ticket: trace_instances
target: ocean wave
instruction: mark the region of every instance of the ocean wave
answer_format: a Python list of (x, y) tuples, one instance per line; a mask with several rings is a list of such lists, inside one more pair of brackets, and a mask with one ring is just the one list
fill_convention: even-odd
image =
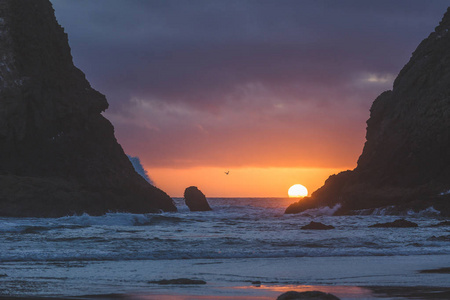
[(158, 225), (166, 223), (176, 224), (181, 223), (187, 221), (181, 216), (169, 215), (169, 213), (153, 214), (143, 214), (121, 213), (108, 213), (101, 216), (91, 216), (88, 214), (84, 214), (80, 216), (70, 216), (59, 218), (59, 221), (67, 223), (77, 224), (83, 226), (137, 226)]
[[(0, 261), (53, 261), (57, 262), (86, 261), (157, 260), (197, 259), (251, 258), (313, 257), (322, 256), (367, 256), (433, 254), (447, 254), (450, 250), (446, 228), (433, 226), (437, 221), (432, 208), (410, 216), (420, 227), (415, 229), (395, 229), (379, 230), (367, 227), (372, 224), (392, 221), (399, 217), (381, 215), (383, 211), (378, 211), (379, 215), (358, 216), (333, 216), (334, 212), (339, 209), (339, 205), (306, 211), (302, 214), (292, 215), (283, 215), (284, 208), (264, 198), (264, 207), (257, 201), (252, 199), (247, 202), (238, 202), (243, 200), (226, 200), (213, 202), (214, 210), (210, 212), (198, 212), (180, 211), (175, 213), (147, 214), (111, 213), (101, 216), (82, 215), (59, 218), (0, 218)], [(299, 229), (312, 220), (335, 226), (336, 229), (327, 231), (306, 231)], [(256, 207), (248, 203), (258, 203)]]
[(134, 221), (133, 226), (139, 226), (158, 225), (162, 225), (168, 223), (173, 224), (177, 224), (187, 222), (186, 218), (180, 217), (171, 216), (159, 214), (157, 215), (145, 215), (145, 218), (136, 218)]
[(437, 210), (432, 206), (418, 212), (414, 212), (413, 210), (408, 210), (406, 213), (406, 215), (410, 216), (421, 217), (430, 217), (441, 216), (440, 211)]
[(371, 209), (364, 209), (356, 211), (356, 215), (367, 216), (399, 216), (422, 217), (433, 217), (440, 216), (440, 212), (432, 207), (432, 206), (418, 212), (411, 209), (407, 210), (400, 210), (395, 206), (388, 206), (386, 207), (377, 208)]
[(27, 234), (39, 234), (46, 231), (53, 229), (53, 227), (41, 226), (25, 226), (20, 232), (20, 233)]
[(441, 241), (450, 242), (450, 235), (444, 235), (442, 236), (433, 236), (427, 239), (429, 241)]
[(371, 209), (363, 209), (355, 211), (356, 215), (367, 216), (383, 216), (390, 215), (394, 214), (395, 208), (395, 206), (391, 206), (387, 207), (377, 208)]
[(342, 248), (324, 248), (317, 244), (311, 243), (305, 247), (294, 250), (284, 251), (267, 251), (259, 249), (235, 250), (225, 249), (207, 250), (202, 252), (181, 250), (168, 252), (164, 251), (155, 251), (135, 253), (135, 252), (108, 253), (100, 251), (82, 252), (73, 251), (61, 253), (37, 252), (35, 251), (23, 253), (4, 253), (0, 254), (0, 262), (4, 263), (13, 262), (77, 262), (120, 261), (153, 260), (183, 260), (190, 259), (194, 260), (201, 259), (238, 259), (261, 258), (309, 257), (328, 257), (333, 256), (337, 257), (360, 256), (390, 256), (429, 255), (445, 255), (449, 253), (444, 249), (429, 247), (424, 253), (424, 245), (420, 244), (413, 244), (408, 248), (374, 249), (361, 249), (354, 251)]
[(325, 207), (316, 208), (312, 209), (305, 210), (305, 211), (300, 213), (299, 215), (308, 216), (332, 216), (337, 210), (341, 208), (341, 204), (337, 204), (331, 208), (327, 206)]

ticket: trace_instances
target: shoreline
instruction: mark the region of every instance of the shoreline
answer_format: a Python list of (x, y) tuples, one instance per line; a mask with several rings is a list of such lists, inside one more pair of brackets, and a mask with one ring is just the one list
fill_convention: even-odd
[[(309, 257), (266, 259), (221, 259), (135, 261), (106, 261), (74, 266), (47, 262), (39, 262), (35, 264), (28, 262), (0, 263), (1, 273), (7, 275), (0, 278), (0, 299), (60, 299), (93, 300), (97, 299), (160, 300), (226, 300), (231, 299), (254, 300), (264, 300), (275, 299), (280, 295), (288, 291), (320, 291), (333, 294), (342, 299), (397, 299), (401, 298), (416, 299), (450, 299), (450, 289), (448, 285), (449, 273), (442, 273), (450, 264), (450, 255), (331, 257)], [(201, 285), (187, 284), (160, 285), (151, 282), (177, 278), (199, 279), (207, 282)], [(425, 273), (420, 271), (433, 270)]]
[[(360, 299), (422, 299), (426, 300), (431, 299), (450, 299), (450, 287), (414, 286), (343, 286), (321, 285), (300, 285), (296, 286), (288, 285), (285, 286), (276, 285), (270, 286), (252, 287), (263, 290), (267, 293), (259, 295), (245, 295), (238, 293), (234, 295), (220, 295), (212, 293), (187, 293), (183, 294), (175, 293), (148, 293), (144, 292), (136, 293), (118, 293), (72, 296), (63, 296), (59, 295), (49, 296), (10, 296), (0, 295), (0, 299), (9, 299), (13, 300), (17, 299), (30, 300), (52, 300), (56, 299), (67, 300), (105, 300), (109, 299), (138, 300), (276, 300), (278, 296), (288, 291), (295, 291), (299, 292), (312, 291), (319, 291), (332, 294), (343, 300)], [(242, 286), (228, 287), (229, 291), (236, 290), (240, 290), (250, 288)]]

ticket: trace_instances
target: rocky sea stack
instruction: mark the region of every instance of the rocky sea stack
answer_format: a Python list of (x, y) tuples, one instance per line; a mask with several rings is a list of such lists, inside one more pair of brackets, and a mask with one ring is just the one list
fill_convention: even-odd
[(205, 196), (198, 188), (194, 186), (189, 186), (191, 187), (186, 188), (184, 194), (185, 202), (188, 207), (189, 207), (190, 211), (210, 211), (212, 210)]
[(115, 138), (113, 126), (101, 114), (108, 106), (105, 96), (93, 89), (82, 72), (73, 65), (67, 36), (62, 27), (56, 21), (51, 3), (47, 0), (0, 0), (0, 216), (25, 216), (54, 217), (83, 212), (96, 215), (111, 211), (125, 211), (138, 213), (155, 212), (159, 210), (173, 211), (177, 208), (167, 194), (151, 185), (135, 172), (130, 162)]
[(321, 188), (314, 192), (311, 196), (289, 206), (285, 213), (296, 213), (311, 208), (334, 205), (340, 203), (341, 207), (335, 214), (350, 214), (357, 210), (387, 207), (393, 212), (412, 209), (416, 211), (432, 206), (444, 215), (450, 216), (450, 7), (440, 24), (417, 48), (394, 82), (393, 89), (382, 93), (373, 103), (367, 125), (366, 142), (356, 168), (330, 177)]

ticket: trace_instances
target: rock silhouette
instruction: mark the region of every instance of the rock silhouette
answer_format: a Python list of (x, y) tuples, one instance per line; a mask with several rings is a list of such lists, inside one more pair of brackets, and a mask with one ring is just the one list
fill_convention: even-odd
[(373, 225), (368, 226), (370, 227), (389, 228), (403, 228), (418, 227), (418, 224), (404, 219), (400, 219), (392, 222), (382, 223), (377, 223)]
[(54, 217), (77, 213), (102, 214), (108, 211), (125, 211), (139, 213), (177, 210), (172, 199), (164, 192), (149, 184), (135, 172), (130, 162), (115, 138), (113, 125), (100, 114), (109, 107), (105, 96), (92, 88), (82, 72), (73, 65), (67, 34), (56, 21), (51, 3), (47, 0), (0, 0), (0, 193), (0, 216), (23, 216)]
[(312, 221), (310, 223), (306, 225), (301, 227), (301, 229), (306, 230), (327, 230), (334, 229), (335, 227), (331, 225), (326, 225), (320, 222), (316, 222)]
[(444, 268), (432, 269), (420, 270), (419, 273), (427, 273), (444, 274), (450, 274), (450, 267), (442, 267)]
[(339, 300), (339, 298), (331, 294), (318, 291), (309, 291), (303, 292), (289, 291), (277, 297), (277, 300), (330, 300)]
[(207, 201), (205, 196), (197, 187), (193, 186), (192, 186), (185, 189), (184, 196), (186, 205), (189, 207), (190, 211), (210, 211), (212, 210)]
[(392, 90), (382, 93), (373, 103), (367, 123), (366, 143), (355, 169), (330, 176), (323, 186), (311, 195), (290, 206), (285, 213), (297, 213), (307, 209), (325, 206), (333, 206), (339, 202), (342, 206), (335, 214), (352, 214), (356, 210), (394, 206), (399, 210), (413, 210), (418, 211), (432, 206), (443, 215), (450, 215), (450, 129), (450, 7), (438, 26), (415, 50), (410, 60), (402, 69), (394, 82)]

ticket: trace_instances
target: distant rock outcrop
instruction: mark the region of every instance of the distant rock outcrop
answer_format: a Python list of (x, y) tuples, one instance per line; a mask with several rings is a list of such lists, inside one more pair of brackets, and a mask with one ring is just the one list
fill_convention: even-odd
[(51, 3), (47, 0), (0, 0), (0, 216), (25, 216), (54, 217), (84, 212), (96, 215), (111, 211), (139, 212), (176, 211), (174, 203), (167, 194), (151, 185), (135, 172), (130, 162), (115, 138), (113, 126), (101, 114), (108, 106), (105, 96), (93, 89), (82, 72), (73, 65), (67, 34), (56, 21)]
[(212, 210), (207, 201), (205, 196), (197, 187), (193, 186), (192, 186), (185, 189), (184, 196), (186, 205), (189, 207), (190, 211), (210, 211)]
[(393, 90), (382, 93), (374, 102), (370, 111), (370, 118), (367, 122), (366, 142), (356, 168), (352, 171), (346, 171), (330, 177), (323, 186), (311, 195), (291, 205), (287, 212), (296, 213), (312, 208), (334, 205), (340, 203), (341, 207), (335, 214), (352, 214), (356, 210), (395, 206), (401, 210), (421, 210), (432, 206), (444, 215), (450, 215), (450, 134), (450, 7), (440, 24), (417, 48), (394, 82)]
[(418, 224), (404, 219), (400, 219), (392, 222), (382, 223), (377, 223), (373, 225), (368, 226), (370, 227), (375, 228), (405, 228), (418, 227)]
[(303, 292), (289, 291), (277, 297), (277, 300), (339, 300), (339, 298), (331, 294), (322, 292), (320, 291), (309, 291)]
[(327, 230), (334, 229), (335, 227), (331, 225), (326, 225), (320, 222), (316, 222), (312, 221), (310, 223), (306, 225), (301, 227), (302, 230)]

